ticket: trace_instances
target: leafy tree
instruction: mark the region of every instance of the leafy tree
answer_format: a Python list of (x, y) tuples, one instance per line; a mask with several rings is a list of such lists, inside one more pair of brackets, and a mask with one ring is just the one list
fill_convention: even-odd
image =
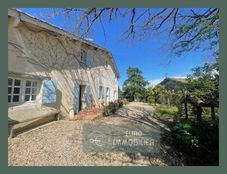
[(206, 99), (211, 100), (217, 101), (219, 98), (219, 72), (218, 63), (216, 63), (211, 65), (207, 64), (206, 64), (202, 67), (198, 67), (193, 69), (193, 74), (189, 76), (188, 75), (187, 91), (192, 95), (200, 98), (206, 100)]
[(124, 99), (123, 92), (122, 91), (118, 86), (118, 97), (120, 100)]
[(146, 99), (148, 103), (155, 103), (155, 99), (154, 94), (153, 87), (148, 87), (146, 91)]
[(152, 103), (156, 104), (158, 103), (162, 103), (163, 98), (165, 93), (164, 94), (165, 88), (164, 86), (159, 84), (152, 88), (153, 87), (149, 87), (147, 90), (147, 97), (149, 102)]
[(128, 79), (124, 82), (123, 87), (123, 93), (124, 97), (130, 101), (134, 101), (137, 100), (142, 101), (144, 98), (146, 93), (146, 89), (145, 87), (149, 84), (148, 81), (146, 81), (142, 75), (142, 71), (137, 68), (130, 67), (127, 69), (127, 73)]
[(180, 100), (180, 99), (184, 93), (183, 94), (183, 90), (177, 90), (169, 89), (164, 86), (159, 84), (154, 87), (148, 87), (146, 93), (147, 97), (147, 101), (150, 103), (158, 104), (157, 103), (163, 104), (174, 105), (178, 105)]

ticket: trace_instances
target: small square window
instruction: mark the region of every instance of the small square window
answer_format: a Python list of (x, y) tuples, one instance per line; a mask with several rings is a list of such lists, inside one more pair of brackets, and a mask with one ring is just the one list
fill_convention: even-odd
[(19, 102), (19, 95), (14, 95), (13, 98), (13, 102)]
[(25, 95), (25, 101), (29, 101), (30, 99), (30, 95)]
[(14, 86), (20, 86), (21, 81), (16, 79), (14, 81)]
[(32, 88), (32, 94), (36, 94), (37, 92), (37, 88)]
[(10, 87), (8, 87), (8, 94), (11, 94), (12, 90), (12, 88)]
[(37, 87), (37, 82), (35, 80), (32, 84), (33, 87)]
[(32, 95), (32, 96), (31, 100), (34, 101), (32, 100), (36, 100), (36, 95)]
[(20, 94), (20, 88), (14, 88), (14, 94)]
[(8, 79), (8, 86), (11, 86), (12, 84), (12, 79)]
[(31, 85), (31, 81), (26, 81), (26, 86), (30, 87)]
[(26, 88), (25, 90), (25, 94), (30, 94), (31, 90), (31, 88)]

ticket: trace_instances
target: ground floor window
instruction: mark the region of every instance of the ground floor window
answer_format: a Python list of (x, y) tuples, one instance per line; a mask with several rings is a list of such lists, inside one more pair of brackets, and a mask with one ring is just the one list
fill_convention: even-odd
[(106, 104), (108, 104), (110, 100), (110, 90), (107, 86), (106, 91), (106, 97), (105, 95), (106, 99)]
[(118, 91), (114, 90), (113, 97), (114, 100), (117, 100), (117, 92)]
[(35, 101), (38, 93), (38, 81), (36, 80), (31, 80), (15, 78), (8, 78), (8, 103), (12, 103), (11, 104), (22, 102)]
[(32, 81), (26, 80), (25, 87), (25, 101), (32, 101), (36, 100), (37, 92), (38, 82), (36, 81)]
[(8, 103), (17, 102), (21, 101), (20, 100), (21, 92), (21, 80), (17, 79), (13, 79), (9, 78), (8, 81)]
[(104, 97), (104, 90), (103, 86), (99, 86), (99, 99), (105, 98)]

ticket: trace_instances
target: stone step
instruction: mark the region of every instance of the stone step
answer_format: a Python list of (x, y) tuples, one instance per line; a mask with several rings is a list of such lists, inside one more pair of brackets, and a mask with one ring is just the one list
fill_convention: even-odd
[(92, 120), (96, 118), (101, 115), (102, 115), (103, 109), (99, 109), (101, 108), (97, 109), (93, 109), (88, 111), (89, 110), (83, 110), (79, 112), (74, 116), (75, 120)]

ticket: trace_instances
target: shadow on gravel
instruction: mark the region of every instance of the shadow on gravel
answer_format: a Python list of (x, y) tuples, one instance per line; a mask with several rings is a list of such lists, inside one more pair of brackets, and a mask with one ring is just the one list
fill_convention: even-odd
[(126, 153), (133, 163), (133, 161), (138, 160), (142, 160), (144, 159), (149, 160), (151, 166), (158, 163), (154, 163), (155, 160), (160, 160), (167, 165), (180, 166), (184, 165), (184, 158), (182, 154), (178, 152), (172, 147), (169, 144), (166, 140), (170, 135), (170, 131), (169, 127), (171, 127), (173, 123), (174, 122), (165, 121), (158, 119), (157, 116), (152, 109), (148, 109), (143, 107), (131, 106), (133, 107), (125, 107), (117, 111), (117, 113), (112, 117), (119, 117), (127, 119), (136, 123), (140, 123), (148, 126), (153, 128), (155, 127), (159, 127), (161, 132), (160, 147), (160, 153), (145, 153), (147, 154), (139, 153)]

